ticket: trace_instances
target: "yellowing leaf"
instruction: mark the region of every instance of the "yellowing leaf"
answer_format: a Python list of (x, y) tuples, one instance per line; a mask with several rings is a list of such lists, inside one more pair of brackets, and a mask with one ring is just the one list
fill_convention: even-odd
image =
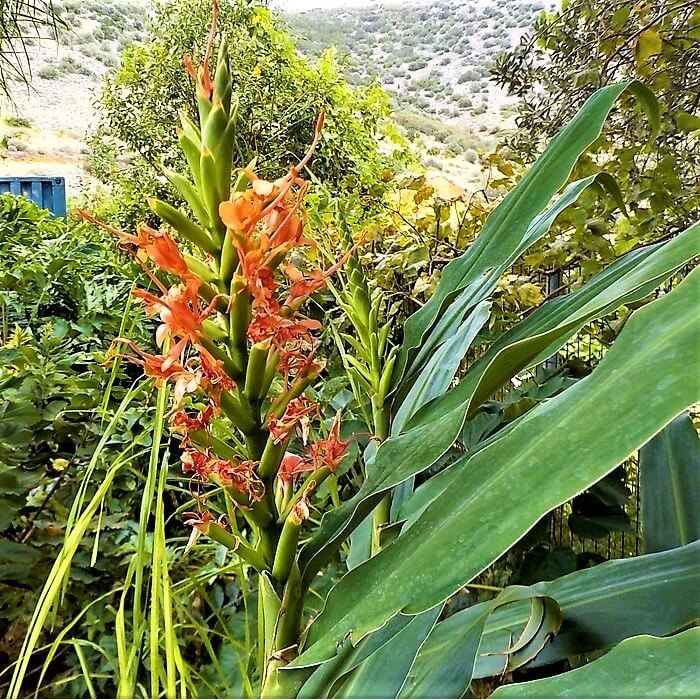
[(454, 201), (464, 199), (466, 195), (466, 193), (464, 189), (458, 186), (446, 178), (441, 176), (430, 178), (430, 183), (434, 189), (435, 195), (440, 199), (447, 201)]
[(434, 191), (433, 187), (427, 184), (420, 189), (421, 190), (416, 191), (413, 198), (416, 204), (420, 204), (426, 200), (433, 195)]
[(657, 29), (650, 28), (641, 33), (637, 39), (634, 49), (635, 57), (638, 69), (643, 69), (646, 65), (650, 57), (661, 52), (662, 44), (662, 40)]
[(533, 283), (525, 283), (517, 288), (517, 297), (521, 303), (528, 307), (532, 307), (537, 306), (543, 302), (545, 298), (541, 288), (537, 285)]

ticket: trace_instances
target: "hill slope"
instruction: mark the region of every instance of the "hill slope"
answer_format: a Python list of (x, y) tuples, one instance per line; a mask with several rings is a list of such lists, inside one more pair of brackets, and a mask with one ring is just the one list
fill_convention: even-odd
[[(306, 12), (287, 12), (284, 16), (303, 54), (313, 59), (330, 47), (336, 47), (350, 82), (361, 83), (376, 79), (394, 95), (397, 120), (406, 127), (410, 137), (419, 137), (429, 166), (446, 172), (462, 182), (476, 179), (480, 173), (477, 154), (493, 145), (498, 132), (512, 125), (512, 102), (503, 91), (488, 80), (490, 65), (500, 51), (513, 45), (532, 23), (545, 0), (411, 0), (406, 4), (374, 4), (348, 9), (333, 4)], [(73, 191), (85, 183), (84, 159), (87, 149), (83, 141), (94, 120), (93, 101), (103, 75), (118, 63), (120, 50), (143, 39), (150, 0), (57, 0), (56, 5), (67, 25), (58, 43), (47, 39), (28, 41), (33, 71), (32, 90), (15, 92), (15, 105), (2, 105), (5, 122), (0, 124), (0, 144), (4, 136), (8, 145), (0, 168), (4, 174), (65, 174)]]
[(348, 80), (358, 83), (376, 79), (396, 97), (397, 108), (419, 110), (455, 125), (470, 126), (474, 124), (492, 126), (510, 115), (509, 102), (502, 90), (489, 81), (489, 68), (498, 53), (515, 45), (545, 6), (544, 0), (440, 0), (427, 3), (415, 2), (400, 5), (371, 5), (362, 8), (317, 10), (286, 14), (290, 27), (299, 38), (300, 51), (317, 58), (327, 47), (337, 46), (339, 56), (346, 61)]

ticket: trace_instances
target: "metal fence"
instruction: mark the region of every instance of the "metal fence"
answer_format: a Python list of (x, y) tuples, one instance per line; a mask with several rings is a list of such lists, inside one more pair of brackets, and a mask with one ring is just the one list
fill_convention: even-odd
[[(569, 527), (569, 519), (572, 513), (572, 503), (566, 503), (549, 514), (550, 548), (569, 547), (577, 553), (589, 552), (606, 560), (636, 556), (641, 553), (641, 533), (639, 474), (639, 453), (637, 452), (621, 465), (625, 475), (624, 482), (631, 495), (623, 507), (631, 523), (628, 530), (611, 530), (605, 537), (587, 539), (575, 535)], [(605, 353), (607, 345), (600, 340), (602, 331), (617, 319), (614, 313), (611, 318), (594, 322), (585, 327), (554, 356), (544, 364), (548, 367), (557, 367), (575, 358), (592, 367), (598, 363)], [(547, 296), (552, 297), (568, 293), (582, 278), (580, 266), (571, 266), (542, 274), (539, 281), (547, 291)], [(654, 292), (657, 297), (668, 292), (693, 269), (694, 264), (690, 264), (680, 270)]]

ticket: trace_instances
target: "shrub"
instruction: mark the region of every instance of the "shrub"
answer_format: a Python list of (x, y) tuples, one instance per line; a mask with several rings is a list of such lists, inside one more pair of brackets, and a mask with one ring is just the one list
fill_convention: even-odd
[(60, 61), (56, 69), (61, 73), (69, 73), (85, 75), (92, 75), (92, 71), (81, 63), (73, 56), (64, 56)]
[(61, 74), (57, 67), (52, 65), (44, 65), (38, 72), (38, 76), (43, 79), (47, 80), (51, 80), (56, 78), (60, 76)]
[[(97, 443), (133, 379), (117, 368), (107, 369), (103, 364), (114, 334), (130, 332), (131, 326), (122, 322), (136, 268), (114, 253), (114, 240), (87, 227), (57, 219), (24, 198), (0, 194), (0, 358), (0, 551), (4, 567), (0, 582), (0, 634), (4, 640), (25, 624), (35, 600), (36, 581), (47, 577), (53, 557), (62, 542), (61, 534)], [(126, 565), (116, 548), (124, 532), (108, 523), (101, 534), (106, 548), (104, 556), (93, 568), (88, 561), (75, 560), (75, 592), (66, 598), (66, 615), (78, 614), (86, 599), (94, 599), (95, 585), (108, 590), (126, 576)], [(119, 439), (135, 439), (149, 421), (148, 413), (135, 409), (125, 414), (124, 433), (103, 454), (107, 461), (115, 459), (122, 448)], [(111, 496), (127, 512), (134, 511), (133, 483), (119, 479)], [(17, 646), (5, 644), (0, 649), (0, 662), (5, 668), (17, 657)], [(92, 476), (104, 475), (106, 463), (99, 462)], [(8, 567), (9, 561), (22, 562), (22, 566)]]
[(11, 116), (4, 119), (5, 122), (8, 126), (16, 128), (31, 128), (32, 124), (30, 120), (27, 118), (19, 116)]

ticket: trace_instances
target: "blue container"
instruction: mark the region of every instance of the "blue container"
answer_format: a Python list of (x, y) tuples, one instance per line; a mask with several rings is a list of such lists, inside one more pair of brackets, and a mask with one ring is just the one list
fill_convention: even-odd
[(66, 194), (65, 179), (61, 177), (39, 177), (30, 176), (26, 177), (0, 177), (0, 194), (9, 193), (18, 196), (24, 196), (43, 208), (47, 209), (56, 217), (66, 218)]

